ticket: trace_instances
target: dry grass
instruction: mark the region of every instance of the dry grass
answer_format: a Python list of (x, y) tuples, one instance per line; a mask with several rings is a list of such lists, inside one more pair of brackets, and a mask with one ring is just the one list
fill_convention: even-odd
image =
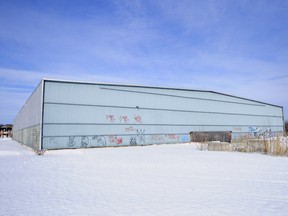
[(269, 147), (270, 147), (270, 151), (268, 151), (268, 153), (273, 155), (280, 156), (288, 156), (288, 137), (286, 136), (283, 137), (277, 136), (271, 143)]
[(208, 145), (204, 142), (199, 145), (198, 150), (206, 150), (208, 146), (208, 150), (213, 151), (227, 151), (250, 152), (261, 152), (268, 155), (279, 156), (288, 156), (288, 134), (284, 135), (282, 134), (278, 134), (274, 137), (270, 137), (252, 138), (248, 136), (247, 135), (239, 138), (238, 140), (231, 143), (218, 143), (208, 142)]
[(200, 142), (198, 143), (197, 144), (197, 150), (205, 151), (208, 150), (208, 146), (207, 142)]
[(263, 137), (260, 139), (253, 139), (246, 137), (245, 137), (240, 140), (240, 144), (243, 152), (262, 152), (265, 154), (277, 156), (288, 156), (288, 135), (284, 136), (280, 134), (278, 134), (274, 137)]

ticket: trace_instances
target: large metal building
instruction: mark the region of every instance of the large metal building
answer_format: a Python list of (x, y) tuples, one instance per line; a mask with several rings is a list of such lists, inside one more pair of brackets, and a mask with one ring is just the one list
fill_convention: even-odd
[(279, 132), (283, 132), (284, 124), (283, 107), (211, 91), (195, 90), (129, 85), (94, 83), (71, 81), (43, 79), (17, 115), (14, 122), (13, 135), (14, 139), (36, 150), (52, 149), (138, 145), (144, 145), (166, 143), (179, 143), (191, 141), (201, 133), (213, 135), (230, 134), (232, 141), (242, 136), (248, 135), (254, 137), (264, 134), (272, 135)]

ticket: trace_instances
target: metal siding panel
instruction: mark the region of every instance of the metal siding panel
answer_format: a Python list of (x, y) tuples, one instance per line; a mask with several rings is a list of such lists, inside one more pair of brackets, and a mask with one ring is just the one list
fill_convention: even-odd
[[(121, 139), (121, 145), (133, 145), (134, 139), (140, 144), (180, 142), (188, 141), (187, 136), (192, 131), (231, 131), (235, 133), (248, 133), (253, 128), (271, 129), (275, 131), (282, 131), (282, 108), (230, 96), (209, 92), (204, 92), (148, 88), (134, 87), (121, 87), (113, 85), (81, 84), (74, 83), (52, 82), (46, 81), (45, 95), (43, 136), (44, 148), (67, 148), (67, 143), (69, 143), (69, 137), (74, 137), (78, 144), (74, 146), (81, 145), (81, 139), (88, 139), (90, 143), (94, 143), (93, 137), (105, 137), (106, 146), (118, 146)], [(135, 108), (139, 105), (139, 109)]]
[(15, 138), (13, 137), (16, 140), (36, 150), (38, 150), (40, 143), (40, 133), (41, 113), (41, 109), (42, 87), (42, 81), (37, 87), (30, 97), (28, 99), (22, 108), (17, 115), (13, 124), (13, 134), (15, 134)]
[(17, 130), (29, 127), (35, 125), (40, 124), (41, 118), (41, 107), (40, 109), (42, 92), (41, 90), (42, 86), (40, 83), (37, 88), (32, 94), (19, 112), (16, 117), (13, 126), (13, 130), (17, 131)]
[[(184, 95), (187, 97), (187, 92), (182, 91), (178, 92), (175, 90), (171, 92), (172, 90), (167, 93), (163, 89), (161, 94), (159, 89), (150, 89), (150, 93), (145, 89), (147, 94), (139, 93), (144, 91), (138, 88), (128, 91), (126, 87), (124, 92), (122, 87), (110, 87), (108, 88), (95, 85), (57, 83), (53, 82), (51, 83), (47, 83), (47, 88), (51, 89), (45, 97), (46, 102), (66, 103), (77, 104), (83, 104), (115, 106), (144, 107), (159, 109), (163, 108), (163, 104), (166, 108), (178, 110), (178, 109), (202, 111), (207, 112), (211, 111), (211, 106), (213, 106), (213, 112), (233, 113), (237, 112), (245, 114), (270, 115), (275, 115), (282, 116), (281, 110), (277, 107), (270, 106), (232, 97), (225, 96), (214, 93), (205, 92), (201, 92), (201, 96), (192, 94), (197, 94), (197, 92), (191, 91), (190, 94), (190, 99), (186, 98), (180, 98)], [(215, 101), (204, 100), (209, 98)], [(201, 98), (202, 100), (194, 99), (196, 98)], [(184, 92), (185, 94), (179, 95)], [(170, 97), (169, 95), (174, 95)]]
[(107, 124), (111, 123), (124, 124), (137, 124), (136, 120), (137, 116), (141, 117), (142, 124), (185, 124), (194, 125), (196, 124), (201, 125), (205, 124), (222, 125), (231, 125), (237, 122), (237, 125), (248, 125), (252, 122), (256, 125), (268, 124), (273, 125), (282, 123), (282, 117), (260, 116), (254, 116), (235, 114), (232, 115), (224, 114), (190, 112), (182, 111), (160, 110), (134, 109), (106, 107), (88, 106), (67, 105), (53, 104), (45, 104), (44, 124), (46, 123), (55, 124), (59, 123), (66, 124)]

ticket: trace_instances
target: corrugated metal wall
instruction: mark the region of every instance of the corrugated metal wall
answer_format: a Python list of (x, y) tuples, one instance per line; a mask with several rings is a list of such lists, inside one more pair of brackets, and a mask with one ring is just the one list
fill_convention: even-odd
[(252, 136), (257, 136), (262, 133), (272, 133), (283, 130), (283, 115), (281, 107), (213, 92), (158, 88), (101, 84), (91, 84), (54, 81), (46, 80), (45, 84), (43, 130), (43, 149), (91, 147), (106, 146), (141, 145), (160, 143), (190, 142), (190, 132), (197, 131), (231, 131), (234, 138), (243, 134), (248, 134)]
[(42, 115), (41, 114), (42, 89), (42, 80), (35, 90), (26, 102), (20, 111), (17, 115), (14, 121), (13, 128), (13, 139), (18, 141), (33, 149), (38, 150), (40, 147), (40, 127)]

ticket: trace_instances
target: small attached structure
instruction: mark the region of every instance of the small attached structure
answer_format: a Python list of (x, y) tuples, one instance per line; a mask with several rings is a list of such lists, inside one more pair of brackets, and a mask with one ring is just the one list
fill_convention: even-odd
[(13, 125), (9, 124), (5, 124), (7, 125), (0, 125), (0, 138), (11, 138), (12, 136), (12, 131)]
[(127, 85), (96, 83), (43, 79), (18, 114), (14, 123), (14, 139), (36, 150), (51, 149), (96, 147), (114, 146), (143, 145), (167, 143), (176, 143), (189, 142), (201, 132), (218, 137), (228, 137), (220, 134), (227, 134), (233, 140), (245, 135), (256, 137), (266, 134), (270, 136), (284, 130), (283, 107), (211, 91)]

